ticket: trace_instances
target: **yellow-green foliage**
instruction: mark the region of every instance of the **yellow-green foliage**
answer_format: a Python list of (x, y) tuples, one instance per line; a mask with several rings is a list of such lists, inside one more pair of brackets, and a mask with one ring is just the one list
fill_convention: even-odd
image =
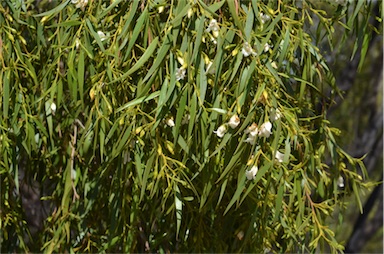
[[(370, 6), (364, 1), (345, 4), (323, 2), (333, 13), (328, 14), (317, 6), (315, 1), (245, 1), (231, 0), (137, 1), (115, 0), (12, 1), (8, 0), (0, 3), (0, 77), (2, 81), (0, 103), (1, 200), (1, 243), (3, 251), (66, 252), (245, 252), (313, 252), (318, 249), (335, 252), (343, 249), (324, 222), (336, 207), (343, 207), (342, 196), (358, 192), (365, 184), (358, 172), (365, 171), (361, 160), (352, 158), (341, 150), (333, 138), (339, 131), (332, 128), (325, 116), (328, 105), (326, 95), (330, 89), (336, 90), (334, 78), (318, 46), (327, 38), (329, 48), (333, 47), (333, 27), (339, 22), (352, 29), (360, 11)], [(19, 188), (21, 170), (27, 179), (36, 179), (45, 190), (40, 197), (51, 206), (43, 227), (36, 235), (28, 237)], [(345, 187), (340, 187), (340, 177), (344, 178)]]

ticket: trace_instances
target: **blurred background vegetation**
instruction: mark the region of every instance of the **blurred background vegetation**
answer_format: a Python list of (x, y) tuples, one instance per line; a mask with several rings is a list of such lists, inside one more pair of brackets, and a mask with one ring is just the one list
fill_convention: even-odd
[(382, 219), (383, 123), (382, 2), (337, 0), (321, 1), (238, 1), (193, 0), (175, 1), (75, 0), (7, 0), (0, 3), (0, 100), (1, 252), (266, 252), (382, 252)]

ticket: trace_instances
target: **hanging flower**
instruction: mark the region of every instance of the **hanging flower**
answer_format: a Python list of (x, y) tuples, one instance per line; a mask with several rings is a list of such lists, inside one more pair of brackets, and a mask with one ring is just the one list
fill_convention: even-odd
[(344, 188), (345, 184), (344, 186), (344, 178), (341, 176), (340, 175), (337, 181), (337, 184), (339, 188)]
[(275, 158), (279, 163), (282, 163), (284, 158), (284, 154), (278, 151), (276, 151)]
[(54, 115), (56, 111), (56, 105), (53, 101), (50, 106), (52, 114)]
[(258, 135), (261, 137), (265, 137), (267, 138), (272, 134), (271, 129), (272, 129), (272, 125), (269, 121), (264, 123), (263, 123), (260, 128)]
[(254, 145), (256, 143), (256, 139), (259, 131), (256, 123), (254, 123), (249, 127), (245, 130), (246, 135), (247, 134), (249, 134), (247, 139), (243, 142), (250, 143), (252, 145)]
[(281, 118), (281, 113), (279, 109), (271, 109), (270, 112), (270, 118), (272, 122), (277, 120)]
[(246, 177), (248, 180), (252, 180), (256, 178), (255, 177), (258, 171), (258, 167), (257, 166), (253, 166), (250, 170), (248, 170), (245, 172), (246, 176)]
[(261, 12), (260, 11), (260, 15), (259, 13), (261, 20), (261, 21), (263, 24), (269, 20), (270, 20), (270, 16)]
[(231, 128), (234, 129), (240, 124), (240, 119), (237, 115), (233, 115), (230, 119), (228, 123)]
[(105, 41), (107, 38), (108, 37), (104, 34), (105, 33), (101, 31), (97, 31), (98, 36), (99, 36), (101, 41)]
[(177, 81), (184, 79), (186, 75), (186, 69), (185, 69), (181, 67), (182, 68), (177, 68), (176, 70), (176, 74), (175, 74)]
[(265, 42), (264, 48), (264, 52), (268, 52), (272, 47), (270, 44), (266, 43)]
[(212, 131), (220, 138), (222, 138), (225, 134), (227, 132), (227, 128), (225, 124), (221, 125), (216, 131)]
[(211, 19), (211, 20), (208, 27), (207, 26), (206, 32), (210, 32), (210, 31), (214, 32), (218, 32), (220, 30), (220, 26), (219, 28), (218, 23), (216, 19)]
[(171, 118), (167, 118), (165, 121), (166, 124), (170, 127), (174, 127), (175, 125), (173, 118), (174, 117), (169, 117)]
[(243, 53), (244, 57), (247, 57), (252, 54), (253, 56), (257, 56), (257, 54), (254, 50), (249, 44), (248, 42), (244, 42), (242, 50), (242, 55)]
[(76, 5), (74, 6), (77, 8), (79, 8), (84, 9), (87, 4), (88, 4), (88, 0), (71, 0), (71, 3)]

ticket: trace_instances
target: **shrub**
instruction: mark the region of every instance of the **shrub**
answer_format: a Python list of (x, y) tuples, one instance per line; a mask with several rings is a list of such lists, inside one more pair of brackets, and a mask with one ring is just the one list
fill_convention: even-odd
[[(5, 1), (0, 6), (1, 113), (1, 199), (2, 247), (8, 251), (81, 252), (290, 252), (339, 251), (343, 249), (326, 222), (335, 210), (344, 207), (343, 196), (354, 193), (361, 210), (360, 189), (368, 184), (362, 159), (352, 158), (338, 146), (334, 136), (340, 134), (325, 117), (333, 95), (338, 93), (335, 80), (319, 46), (330, 48), (341, 47), (348, 35), (333, 35), (334, 27), (341, 25), (364, 37), (370, 31), (365, 18), (371, 2), (335, 3), (311, 1), (180, 1), (67, 0), (63, 1)], [(35, 190), (36, 207), (29, 209), (27, 198)], [(34, 230), (30, 220), (38, 222)]]

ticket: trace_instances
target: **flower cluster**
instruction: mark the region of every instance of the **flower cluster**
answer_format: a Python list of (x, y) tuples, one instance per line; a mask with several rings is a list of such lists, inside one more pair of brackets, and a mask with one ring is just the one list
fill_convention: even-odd
[(243, 53), (244, 57), (247, 57), (251, 55), (256, 56), (257, 56), (257, 54), (254, 49), (250, 46), (248, 42), (244, 42), (242, 50), (242, 55)]
[(219, 32), (220, 28), (218, 25), (218, 23), (216, 19), (212, 19), (209, 24), (209, 25), (206, 30), (207, 34), (208, 33), (212, 31), (214, 37), (218, 37)]
[(74, 6), (77, 8), (79, 8), (84, 9), (87, 4), (88, 4), (88, 0), (71, 0), (71, 3), (76, 5)]
[(233, 129), (235, 129), (240, 123), (240, 119), (235, 113), (230, 119), (228, 123), (223, 124), (215, 131), (213, 132), (220, 138), (222, 138), (225, 134), (227, 131), (227, 125), (228, 125)]
[(252, 145), (253, 145), (257, 142), (256, 141), (257, 136), (262, 137), (269, 138), (269, 137), (272, 133), (271, 128), (272, 130), (272, 126), (271, 122), (267, 121), (268, 122), (263, 123), (259, 129), (256, 123), (254, 123), (244, 131), (246, 132), (244, 133), (249, 134), (247, 139), (243, 142), (249, 143)]
[(271, 109), (270, 112), (270, 118), (272, 122), (278, 120), (280, 117), (281, 119), (281, 113), (279, 109)]
[(263, 24), (268, 21), (270, 20), (270, 16), (261, 12), (260, 11), (260, 15), (261, 21)]

